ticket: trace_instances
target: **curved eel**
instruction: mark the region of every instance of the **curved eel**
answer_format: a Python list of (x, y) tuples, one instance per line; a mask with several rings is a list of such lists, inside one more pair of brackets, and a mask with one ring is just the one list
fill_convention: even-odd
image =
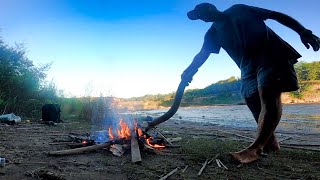
[(159, 124), (166, 121), (172, 117), (177, 111), (180, 105), (183, 95), (185, 89), (189, 84), (189, 82), (185, 81), (182, 80), (180, 83), (176, 92), (175, 98), (173, 104), (169, 110), (163, 115), (157, 118), (148, 124), (148, 126), (145, 131), (147, 131)]

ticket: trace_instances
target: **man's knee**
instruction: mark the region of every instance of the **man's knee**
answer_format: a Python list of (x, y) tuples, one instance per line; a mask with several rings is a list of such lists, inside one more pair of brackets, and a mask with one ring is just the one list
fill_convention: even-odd
[(261, 102), (265, 101), (265, 102), (277, 100), (280, 100), (281, 94), (281, 92), (272, 87), (259, 87), (258, 89), (259, 95)]
[(263, 112), (266, 113), (268, 113), (267, 112), (278, 116), (279, 113), (280, 115), (282, 110), (281, 101), (281, 92), (277, 91), (270, 87), (259, 87), (259, 94), (261, 102), (261, 107)]
[(252, 96), (245, 98), (246, 103), (248, 107), (252, 113), (256, 121), (258, 120), (260, 112), (261, 112), (261, 103), (258, 91), (256, 93), (252, 94)]

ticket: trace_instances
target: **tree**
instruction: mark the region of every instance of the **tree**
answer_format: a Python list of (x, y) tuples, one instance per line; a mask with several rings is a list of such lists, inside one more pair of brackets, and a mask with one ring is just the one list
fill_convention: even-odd
[(25, 49), (23, 45), (17, 45), (14, 47), (10, 47), (7, 45), (0, 39), (0, 114), (9, 113), (13, 113), (18, 114), (24, 116), (39, 116), (42, 105), (47, 102), (53, 102), (57, 101), (56, 88), (53, 82), (49, 83), (45, 81), (47, 71), (50, 67), (50, 63), (39, 67), (35, 66), (32, 61), (27, 58), (25, 54)]

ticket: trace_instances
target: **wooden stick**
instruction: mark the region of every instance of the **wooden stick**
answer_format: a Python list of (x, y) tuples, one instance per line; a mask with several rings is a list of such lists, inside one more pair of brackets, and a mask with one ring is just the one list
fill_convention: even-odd
[(142, 161), (140, 151), (138, 142), (137, 137), (136, 135), (132, 135), (131, 138), (131, 152), (132, 162), (135, 163), (140, 162)]
[(170, 145), (174, 146), (164, 135), (155, 128), (154, 129), (155, 131), (160, 134), (161, 137), (165, 139), (165, 141), (167, 141)]
[(305, 144), (301, 143), (302, 144), (296, 143), (283, 143), (282, 145), (296, 146), (307, 146), (311, 147), (316, 146), (314, 147), (319, 146), (320, 146), (319, 142), (318, 144), (311, 144), (313, 143), (309, 144)]
[(56, 151), (52, 151), (47, 154), (50, 156), (62, 156), (67, 155), (80, 154), (86, 152), (88, 152), (104, 148), (108, 147), (113, 143), (109, 142), (105, 142), (107, 143), (93, 145), (91, 146), (84, 147), (72, 149), (66, 150)]
[(197, 176), (201, 175), (204, 169), (207, 165), (208, 161), (208, 159), (206, 159), (206, 160), (202, 167), (198, 173), (197, 175), (199, 175)]
[(178, 169), (178, 168), (175, 169), (171, 171), (171, 172), (159, 179), (160, 180), (164, 180), (168, 178), (168, 177), (172, 175), (179, 170)]
[(174, 138), (168, 138), (166, 139), (172, 143), (173, 142), (177, 142), (182, 140), (182, 137), (178, 137)]
[(208, 164), (210, 164), (214, 159), (213, 157), (209, 162), (208, 160)]
[(278, 141), (278, 143), (282, 143), (283, 141), (288, 140), (292, 138), (292, 136), (288, 136), (290, 137), (287, 137), (283, 139)]
[(320, 149), (308, 148), (307, 148), (296, 146), (285, 145), (281, 145), (281, 147), (293, 149), (298, 149), (312, 151), (320, 152)]
[(219, 156), (220, 155), (219, 152), (216, 156), (209, 161), (208, 160), (208, 164), (209, 164)]
[(216, 159), (216, 164), (217, 162), (218, 167), (221, 167), (221, 165), (218, 159)]
[(181, 145), (165, 145), (166, 148), (176, 148), (183, 147)]
[(220, 132), (233, 135), (244, 138), (252, 140), (254, 140), (254, 138), (242, 135), (234, 133), (223, 131), (221, 130), (217, 130)]
[(229, 169), (222, 163), (220, 159), (218, 159), (219, 163), (227, 170)]
[(186, 165), (186, 166), (182, 171), (182, 173), (184, 173), (188, 167), (188, 165)]
[(66, 141), (64, 142), (52, 142), (48, 144), (51, 145), (62, 145), (66, 144), (70, 144), (74, 143), (70, 141)]

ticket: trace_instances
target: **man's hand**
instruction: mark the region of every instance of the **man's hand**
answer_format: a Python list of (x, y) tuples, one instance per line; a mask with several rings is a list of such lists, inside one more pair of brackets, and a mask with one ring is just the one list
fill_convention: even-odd
[(151, 129), (155, 127), (152, 123), (151, 121), (149, 124), (148, 122), (148, 125), (145, 130), (145, 132), (147, 132)]
[(312, 31), (308, 30), (305, 30), (304, 32), (300, 34), (300, 37), (302, 42), (308, 50), (310, 48), (310, 44), (311, 45), (314, 51), (318, 51), (320, 47), (320, 38), (313, 34)]
[(191, 83), (192, 79), (194, 75), (198, 70), (197, 68), (188, 67), (182, 74), (181, 76), (181, 80), (185, 82)]

